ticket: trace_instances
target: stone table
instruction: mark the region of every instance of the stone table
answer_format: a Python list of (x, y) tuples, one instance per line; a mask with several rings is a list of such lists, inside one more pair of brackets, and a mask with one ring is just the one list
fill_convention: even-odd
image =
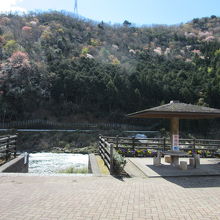
[(179, 157), (189, 156), (188, 155), (188, 154), (184, 152), (178, 151), (166, 151), (162, 153), (165, 155), (170, 155), (171, 157), (171, 164), (172, 166), (177, 167), (179, 166)]

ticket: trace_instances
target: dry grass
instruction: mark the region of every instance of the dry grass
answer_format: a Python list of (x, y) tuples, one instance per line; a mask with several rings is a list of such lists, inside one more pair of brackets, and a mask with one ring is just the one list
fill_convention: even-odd
[(0, 166), (4, 164), (6, 161), (4, 159), (0, 159)]
[(62, 170), (59, 171), (59, 173), (64, 173), (69, 174), (73, 173), (78, 174), (87, 174), (88, 173), (88, 169), (86, 168), (81, 168), (69, 167), (69, 168)]
[(96, 158), (98, 164), (101, 174), (107, 175), (111, 174), (110, 173), (107, 167), (104, 163), (104, 162), (101, 158), (101, 157), (97, 155)]

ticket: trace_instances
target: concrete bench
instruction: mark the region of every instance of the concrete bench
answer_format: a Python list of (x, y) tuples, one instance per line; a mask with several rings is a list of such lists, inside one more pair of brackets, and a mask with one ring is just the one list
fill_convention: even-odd
[(189, 165), (192, 167), (196, 166), (195, 165), (195, 159), (193, 158), (189, 158)]
[(169, 155), (165, 155), (164, 158), (165, 162), (168, 163), (172, 163), (171, 156)]
[(185, 161), (180, 161), (180, 169), (183, 170), (187, 170), (187, 162)]
[(200, 167), (200, 155), (196, 154), (192, 157), (194, 158), (189, 158), (189, 162), (191, 167), (198, 168)]
[(158, 152), (157, 155), (157, 157), (154, 157), (153, 160), (153, 165), (157, 166), (160, 165), (161, 165), (161, 152)]

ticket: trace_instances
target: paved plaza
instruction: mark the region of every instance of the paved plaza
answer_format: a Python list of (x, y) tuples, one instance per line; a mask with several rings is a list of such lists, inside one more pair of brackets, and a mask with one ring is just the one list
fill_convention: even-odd
[(216, 175), (220, 176), (220, 158), (201, 158), (200, 161), (200, 166), (196, 169), (189, 166), (189, 158), (180, 158), (180, 161), (184, 161), (187, 162), (188, 166), (187, 170), (181, 170), (180, 168), (171, 166), (170, 164), (165, 162), (164, 158), (161, 158), (161, 165), (157, 166), (153, 165), (153, 158), (137, 158), (133, 157), (135, 158), (127, 158), (127, 162), (129, 159), (145, 176), (150, 177), (171, 177), (192, 176), (216, 176)]
[(106, 220), (110, 219), (115, 220), (124, 220), (165, 219), (213, 219), (220, 219), (220, 177), (191, 177), (153, 178), (129, 178), (119, 179), (109, 176), (104, 177), (86, 176), (32, 176), (23, 174), (19, 176), (2, 174), (0, 176), (0, 220), (33, 220), (37, 219), (42, 220), (79, 220), (77, 219), (86, 220)]

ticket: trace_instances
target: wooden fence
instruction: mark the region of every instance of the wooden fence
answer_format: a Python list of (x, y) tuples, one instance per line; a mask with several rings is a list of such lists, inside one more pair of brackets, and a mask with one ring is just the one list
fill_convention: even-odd
[(108, 168), (110, 172), (110, 174), (113, 174), (113, 165), (114, 167), (113, 160), (113, 144), (109, 144), (102, 136), (99, 136), (99, 151), (100, 155), (103, 160), (105, 164)]
[[(104, 136), (101, 138), (105, 139), (108, 143), (114, 143), (116, 149), (125, 148), (129, 148), (133, 150), (142, 149), (151, 149), (155, 150), (166, 151), (171, 149), (171, 142), (169, 138), (146, 138), (140, 139), (136, 138), (118, 137), (119, 136), (113, 137), (108, 137)], [(179, 142), (180, 150), (185, 151), (192, 151), (192, 153), (196, 152), (197, 151), (208, 151), (212, 153), (210, 154), (214, 154), (219, 148), (220, 150), (220, 140), (202, 139), (180, 139)]]
[(1, 136), (0, 139), (0, 157), (5, 159), (7, 162), (10, 158), (12, 154), (13, 155), (15, 159), (17, 152), (16, 145), (17, 135), (9, 135), (7, 136)]

